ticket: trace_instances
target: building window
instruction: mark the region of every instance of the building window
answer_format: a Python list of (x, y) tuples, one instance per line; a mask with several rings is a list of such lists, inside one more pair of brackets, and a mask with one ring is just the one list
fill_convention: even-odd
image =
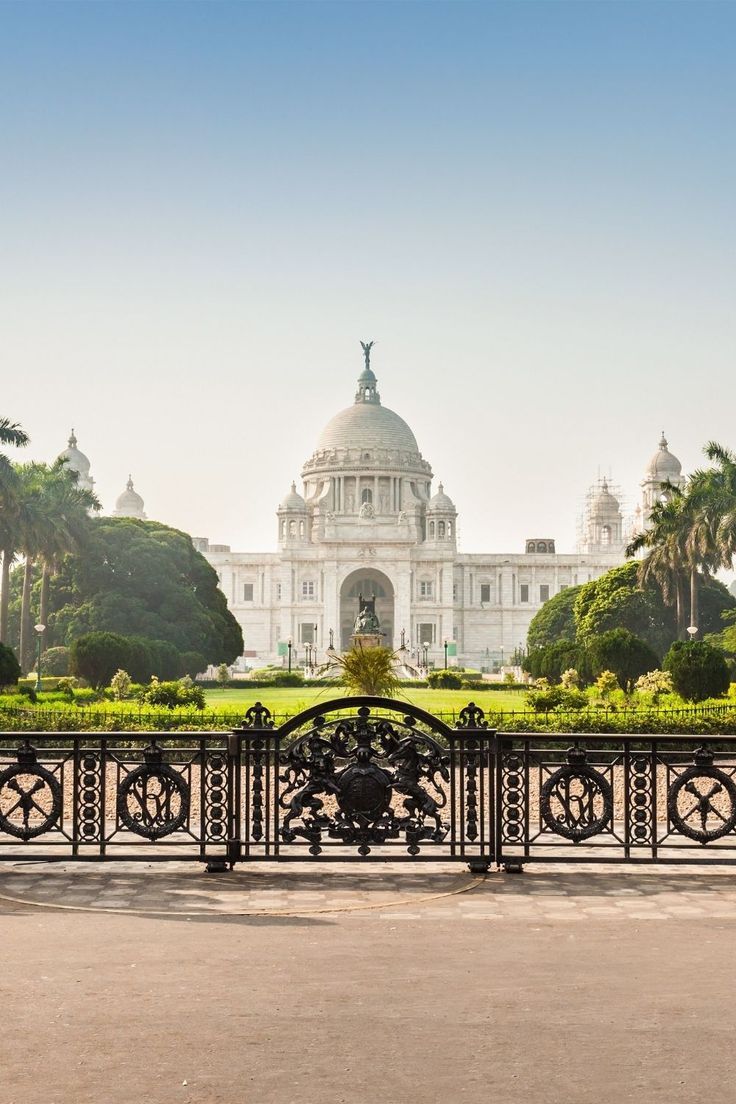
[(302, 581), (302, 598), (310, 599), (315, 597), (315, 585), (314, 581)]
[(281, 601), (282, 595), (282, 584), (277, 582), (276, 589), (276, 595), (277, 601)]
[(458, 584), (454, 583), (453, 586), (453, 601), (457, 602), (458, 598)]
[(422, 645), (426, 644), (431, 645), (435, 643), (435, 625), (432, 623), (420, 623), (418, 626), (418, 636), (419, 644)]
[(429, 527), (429, 539), (434, 541), (435, 535), (435, 522), (430, 520)]
[(550, 595), (550, 588), (548, 584), (542, 584), (539, 588), (539, 599), (541, 603), (545, 602), (549, 599)]
[(491, 585), (487, 583), (483, 583), (480, 587), (480, 599), (481, 603), (490, 603), (491, 599)]
[(611, 530), (610, 526), (606, 525), (601, 528), (601, 545), (606, 546), (610, 545), (611, 541)]
[(316, 642), (316, 632), (317, 626), (312, 623), (300, 623), (299, 636), (300, 642), (304, 644)]
[(369, 488), (364, 488), (361, 493), (361, 504), (372, 504), (373, 500), (373, 491)]
[(445, 525), (444, 521), (437, 521), (437, 535), (441, 541), (445, 539)]
[(252, 602), (254, 595), (254, 583), (245, 583), (243, 586), (243, 600), (247, 602)]
[(448, 522), (447, 525), (447, 535), (448, 539), (452, 538), (452, 522)]
[(433, 586), (432, 581), (428, 580), (421, 580), (419, 584), (419, 596), (422, 598), (432, 598)]
[(520, 595), (519, 599), (521, 603), (528, 603), (529, 599), (529, 584), (521, 584), (519, 588)]

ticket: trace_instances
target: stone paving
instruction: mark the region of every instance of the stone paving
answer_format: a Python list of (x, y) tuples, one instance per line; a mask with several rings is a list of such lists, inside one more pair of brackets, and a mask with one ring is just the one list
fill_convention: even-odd
[(457, 866), (333, 865), (238, 867), (232, 874), (207, 875), (191, 864), (20, 864), (0, 870), (3, 1029), (0, 1033), (0, 1104), (446, 1104), (518, 1104), (613, 1104), (634, 1099), (648, 1104), (683, 1104), (702, 1099), (732, 1100), (732, 1042), (734, 1030), (736, 875), (726, 868), (597, 868), (532, 866), (522, 875), (473, 876)]

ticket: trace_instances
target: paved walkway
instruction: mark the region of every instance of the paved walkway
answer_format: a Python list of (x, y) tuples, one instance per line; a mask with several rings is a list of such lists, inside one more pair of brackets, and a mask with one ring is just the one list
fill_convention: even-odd
[(516, 1101), (612, 1104), (631, 1099), (652, 1104), (731, 1098), (736, 926), (736, 874), (720, 868), (602, 870), (530, 867), (523, 876), (495, 874), (479, 879), (455, 867), (331, 866), (237, 868), (231, 875), (206, 875), (192, 866), (22, 864), (0, 870), (3, 1023), (0, 1039), (0, 1104), (352, 1104)]

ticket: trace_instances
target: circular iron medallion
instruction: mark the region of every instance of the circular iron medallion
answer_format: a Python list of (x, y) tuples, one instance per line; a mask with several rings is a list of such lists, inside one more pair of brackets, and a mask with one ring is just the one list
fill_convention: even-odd
[(548, 778), (541, 789), (540, 806), (543, 820), (550, 830), (574, 842), (589, 838), (605, 830), (613, 816), (613, 795), (611, 785), (601, 773), (585, 765), (562, 766)]
[(731, 832), (736, 826), (736, 786), (732, 777), (716, 767), (695, 765), (683, 772), (670, 787), (668, 795), (668, 811), (671, 822), (678, 832), (702, 844), (721, 838)]
[(35, 764), (17, 764), (7, 768), (0, 775), (0, 831), (26, 841), (45, 833), (56, 824), (62, 810), (62, 791), (58, 778), (44, 767)]
[(155, 840), (174, 832), (184, 825), (189, 814), (190, 796), (189, 785), (180, 773), (163, 764), (152, 766), (143, 764), (130, 772), (118, 788), (117, 809), (119, 820), (130, 830), (151, 840)]

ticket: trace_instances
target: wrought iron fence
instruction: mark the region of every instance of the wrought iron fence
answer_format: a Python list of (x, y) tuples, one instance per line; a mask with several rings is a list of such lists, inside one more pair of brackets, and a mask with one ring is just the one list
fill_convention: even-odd
[(260, 703), (248, 710), (243, 726), (229, 732), (5, 733), (0, 740), (0, 860), (67, 859), (199, 860), (213, 869), (257, 861), (459, 861), (478, 871), (497, 863), (512, 871), (529, 862), (736, 862), (736, 736), (719, 736), (709, 745), (690, 737), (497, 733), (473, 703), (461, 711), (454, 725), (404, 702), (370, 698), (346, 698), (321, 703), (279, 724)]

